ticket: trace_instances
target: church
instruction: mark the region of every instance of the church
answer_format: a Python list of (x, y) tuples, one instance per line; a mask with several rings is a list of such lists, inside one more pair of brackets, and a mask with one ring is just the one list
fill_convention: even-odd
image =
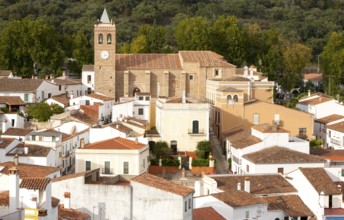
[(101, 17), (94, 25), (94, 65), (85, 65), (83, 68), (83, 81), (87, 86), (89, 91), (94, 91), (116, 99), (117, 100), (121, 97), (132, 97), (137, 93), (150, 93), (152, 98), (160, 96), (170, 97), (181, 96), (185, 93), (187, 97), (192, 97), (201, 100), (206, 100), (206, 83), (207, 79), (222, 80), (235, 76), (236, 66), (227, 62), (222, 56), (211, 51), (182, 51), (172, 54), (116, 54), (116, 27), (114, 22), (110, 20), (105, 8)]

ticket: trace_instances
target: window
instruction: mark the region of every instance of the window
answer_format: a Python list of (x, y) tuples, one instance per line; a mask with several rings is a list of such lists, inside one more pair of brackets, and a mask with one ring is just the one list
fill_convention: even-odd
[(329, 133), (329, 137), (331, 137), (331, 130), (329, 130), (328, 135)]
[(144, 113), (144, 109), (143, 108), (139, 108), (138, 110), (138, 114), (141, 115), (145, 114)]
[(148, 96), (146, 96), (145, 100), (148, 101), (150, 100), (150, 97)]
[(123, 174), (129, 174), (129, 162), (125, 161), (124, 163), (123, 161)]
[(91, 83), (92, 77), (91, 75), (87, 75), (87, 83)]
[(283, 174), (284, 174), (284, 168), (278, 168), (278, 173)]
[(36, 135), (32, 135), (32, 141), (36, 141)]
[(234, 105), (236, 103), (238, 103), (238, 97), (239, 96), (235, 95), (233, 97), (233, 101)]
[(111, 44), (112, 42), (112, 38), (111, 34), (107, 34), (107, 44)]
[(11, 126), (14, 127), (15, 125), (15, 119), (11, 119)]
[(144, 97), (143, 96), (139, 96), (139, 100), (144, 100)]
[(61, 91), (62, 87), (63, 86), (59, 85), (59, 91)]
[(91, 170), (91, 161), (86, 161), (85, 168), (86, 166), (86, 171)]
[(197, 134), (199, 133), (199, 121), (195, 120), (192, 122), (192, 133)]
[(249, 165), (246, 165), (246, 172), (249, 173), (250, 172), (249, 169)]
[(184, 208), (185, 208), (185, 212), (187, 212), (187, 201), (185, 201)]
[(24, 94), (24, 101), (27, 102), (28, 102), (28, 94)]
[(258, 113), (254, 113), (253, 118), (253, 122), (255, 125), (259, 124), (259, 114)]
[(248, 219), (249, 217), (249, 211), (246, 211), (245, 214), (245, 218)]
[(229, 95), (227, 97), (227, 104), (231, 104), (232, 102), (232, 97), (233, 96)]
[(306, 128), (299, 128), (299, 137), (305, 137), (306, 135)]
[(145, 168), (145, 159), (143, 159), (143, 168)]
[(51, 93), (48, 93), (48, 98), (51, 98)]
[(104, 167), (103, 174), (111, 174), (110, 163), (110, 161), (105, 161), (104, 163)]
[(103, 44), (103, 36), (104, 35), (100, 34), (98, 36), (98, 42), (99, 44)]
[(194, 80), (194, 75), (189, 75), (189, 80), (191, 80), (189, 81)]
[(220, 70), (218, 69), (214, 69), (214, 76), (216, 77), (220, 75)]
[(189, 207), (190, 210), (191, 208), (191, 199), (190, 197), (188, 202), (190, 203), (188, 203)]

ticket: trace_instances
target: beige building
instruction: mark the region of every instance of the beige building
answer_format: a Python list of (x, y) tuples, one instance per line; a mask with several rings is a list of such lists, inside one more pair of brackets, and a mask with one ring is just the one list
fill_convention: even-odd
[[(207, 79), (212, 78), (220, 79), (229, 77), (235, 75), (235, 71), (236, 67), (223, 59), (223, 56), (210, 51), (181, 51), (175, 54), (116, 54), (116, 28), (114, 22), (110, 20), (105, 9), (100, 20), (94, 24), (94, 90), (105, 95), (118, 99), (120, 97), (133, 97), (135, 93), (139, 92), (150, 93), (153, 98), (160, 96), (165, 96), (170, 97), (182, 95), (182, 91), (186, 91), (186, 95), (200, 99), (204, 99), (206, 92), (205, 86)], [(88, 81), (92, 82), (92, 73), (84, 71), (83, 77), (90, 77)], [(92, 70), (92, 67), (87, 69)], [(92, 88), (87, 89), (92, 91)]]
[(167, 142), (175, 153), (178, 151), (195, 151), (198, 142), (205, 140), (209, 140), (209, 115), (210, 105), (205, 102), (201, 102), (184, 96), (184, 98), (163, 98), (159, 97), (156, 102), (156, 129), (160, 135), (159, 139)]
[(148, 145), (144, 144), (134, 141), (119, 137), (97, 142), (76, 150), (76, 172), (82, 172), (90, 170), (100, 168), (101, 175), (138, 175), (143, 173), (147, 171), (148, 166), (148, 162), (149, 150)]
[(235, 77), (225, 81), (207, 80), (207, 99), (214, 104), (210, 115), (212, 128), (219, 139), (223, 139), (235, 132), (239, 130), (247, 130), (253, 125), (266, 123), (278, 125), (289, 131), (291, 135), (298, 136), (304, 138), (311, 138), (313, 135), (313, 117), (311, 114), (292, 109), (279, 105), (273, 104), (273, 90), (274, 82), (252, 81), (242, 77)]

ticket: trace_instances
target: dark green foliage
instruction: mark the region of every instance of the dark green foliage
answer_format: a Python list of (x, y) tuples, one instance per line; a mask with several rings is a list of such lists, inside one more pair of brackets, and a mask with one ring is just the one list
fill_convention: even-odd
[(192, 165), (193, 167), (197, 167), (198, 165), (198, 167), (202, 166), (200, 167), (204, 166), (205, 167), (209, 166), (209, 159), (197, 159), (199, 160), (194, 160), (192, 161)]
[(40, 102), (40, 103), (29, 106), (27, 111), (30, 118), (33, 118), (39, 121), (39, 122), (43, 122), (49, 120), (52, 115), (62, 113), (64, 109), (56, 104), (48, 105), (48, 104), (44, 102)]
[[(180, 164), (179, 160), (167, 159), (162, 159), (162, 166), (179, 166)], [(159, 164), (159, 159), (151, 159), (151, 165), (153, 165), (158, 166)]]
[(203, 141), (198, 142), (197, 147), (196, 154), (199, 159), (208, 159), (209, 154), (211, 151), (211, 143), (208, 141), (205, 140)]
[(310, 147), (312, 150), (323, 149), (322, 147), (321, 149), (321, 147), (323, 143), (324, 142), (320, 139), (312, 139), (310, 142)]
[(155, 158), (168, 158), (172, 153), (171, 149), (168, 146), (167, 142), (163, 141), (158, 141), (157, 143), (156, 141), (155, 147), (156, 148), (152, 149), (152, 153), (157, 157)]
[(233, 159), (229, 158), (228, 158), (227, 162), (228, 160), (229, 169), (231, 169), (231, 167), (232, 163), (231, 165), (232, 160)]

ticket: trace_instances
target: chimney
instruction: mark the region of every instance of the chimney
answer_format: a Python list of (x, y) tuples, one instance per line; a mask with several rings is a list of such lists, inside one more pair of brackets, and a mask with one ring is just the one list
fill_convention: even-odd
[(237, 190), (240, 191), (241, 191), (241, 183), (239, 181), (237, 184)]
[(253, 77), (253, 74), (254, 70), (252, 66), (249, 68), (250, 76), (251, 77)]
[(182, 103), (185, 104), (186, 102), (186, 97), (185, 90), (183, 90), (182, 95)]
[(249, 177), (245, 177), (244, 186), (244, 190), (249, 193), (250, 193), (250, 178)]
[(17, 153), (13, 158), (14, 165), (17, 166), (19, 161), (19, 157)]
[(13, 167), (9, 169), (9, 208), (11, 212), (16, 211), (19, 207), (19, 170), (15, 167)]
[(51, 83), (54, 83), (54, 79), (51, 79)]
[(27, 155), (29, 151), (29, 149), (26, 145), (24, 148), (24, 154)]
[(38, 212), (38, 220), (46, 220), (48, 215), (48, 210), (46, 209), (39, 209)]
[(161, 96), (160, 95), (160, 83), (158, 81), (157, 86), (157, 97)]
[(69, 209), (70, 209), (70, 199), (71, 193), (69, 192), (65, 192), (64, 195), (64, 208)]
[(308, 90), (308, 97), (312, 96), (311, 95), (311, 90)]
[(45, 75), (45, 80), (48, 80), (49, 78), (49, 76), (47, 75)]
[(248, 75), (248, 66), (244, 66), (244, 76), (247, 77)]

